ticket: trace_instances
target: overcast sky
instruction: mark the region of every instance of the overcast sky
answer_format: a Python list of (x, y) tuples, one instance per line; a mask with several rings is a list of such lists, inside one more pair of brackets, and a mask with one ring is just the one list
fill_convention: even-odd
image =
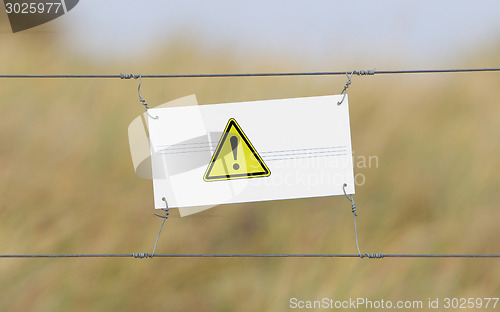
[(243, 57), (247, 54), (293, 54), (315, 63), (333, 58), (360, 59), (365, 63), (377, 64), (383, 59), (394, 59), (409, 66), (422, 66), (451, 65), (457, 56), (500, 41), (500, 0), (459, 1), (455, 0), (435, 1), (368, 0), (354, 1), (310, 0), (306, 1), (264, 0), (241, 1), (229, 0), (196, 1), (142, 0), (81, 0), (77, 7), (65, 16), (53, 22), (62, 27), (74, 51), (88, 55), (108, 56), (118, 53), (124, 57), (137, 57), (143, 51), (148, 51), (184, 35), (193, 35), (206, 47), (239, 51)]

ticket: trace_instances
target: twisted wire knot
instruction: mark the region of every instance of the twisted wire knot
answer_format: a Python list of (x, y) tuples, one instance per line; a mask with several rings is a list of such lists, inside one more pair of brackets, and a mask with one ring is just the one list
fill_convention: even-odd
[(120, 79), (132, 79), (130, 78), (138, 79), (139, 77), (139, 76), (132, 74), (121, 73), (120, 75)]
[(162, 209), (165, 211), (165, 215), (156, 214), (156, 212), (154, 215), (164, 219), (168, 219), (169, 215), (169, 208), (165, 208), (167, 209)]
[(372, 259), (380, 259), (384, 258), (385, 254), (383, 253), (373, 253), (371, 254), (367, 253), (363, 255), (361, 255), (359, 256), (363, 259), (365, 257)]
[(358, 76), (361, 75), (374, 75), (375, 73), (375, 69), (370, 69), (372, 70), (364, 70), (356, 71), (356, 73)]

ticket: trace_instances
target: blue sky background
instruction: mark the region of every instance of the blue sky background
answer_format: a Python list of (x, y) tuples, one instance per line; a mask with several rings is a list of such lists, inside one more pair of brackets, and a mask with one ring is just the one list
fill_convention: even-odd
[(175, 38), (190, 38), (205, 48), (235, 52), (243, 60), (270, 54), (277, 56), (284, 55), (296, 56), (311, 64), (342, 64), (356, 62), (375, 66), (396, 64), (408, 67), (434, 67), (454, 65), (463, 55), (471, 54), (484, 47), (497, 44), (500, 40), (500, 1), (489, 0), (471, 1), (396, 1), (392, 0), (378, 1), (331, 1), (321, 0), (299, 1), (271, 1), (267, 0), (239, 1), (218, 0), (208, 1), (99, 0), (83, 0), (69, 14), (51, 23), (56, 23), (70, 45), (72, 52), (94, 58), (119, 57), (123, 59), (132, 59), (148, 55), (151, 51), (172, 43)]

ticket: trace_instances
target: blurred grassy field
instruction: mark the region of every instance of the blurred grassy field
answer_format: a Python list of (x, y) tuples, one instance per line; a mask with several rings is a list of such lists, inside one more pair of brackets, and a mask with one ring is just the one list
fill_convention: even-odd
[[(403, 253), (499, 253), (500, 147), (498, 136), (500, 129), (500, 75), (478, 74), (354, 77), (349, 96), (354, 156), (378, 156), (379, 168), (355, 168), (366, 177), (366, 184), (357, 187), (359, 243), (363, 252)], [(130, 121), (144, 111), (137, 101), (137, 81), (105, 80), (64, 80), (0, 79), (0, 254), (48, 253), (118, 253), (151, 252), (161, 220), (152, 215), (152, 182), (135, 177), (128, 149), (127, 128)], [(327, 297), (341, 299), (364, 297), (374, 300), (424, 300), (437, 297), (498, 297), (500, 293), (500, 266), (497, 260), (428, 259), (158, 259), (110, 259), (0, 260), (0, 311), (280, 311), (288, 311), (290, 297), (311, 300)], [(221, 206), (187, 218), (172, 217), (168, 220), (156, 251), (160, 253), (355, 253), (352, 218), (349, 204), (343, 196)], [(48, 33), (39, 36), (29, 32), (13, 36), (5, 29), (0, 38), (1, 73), (9, 74), (87, 73), (91, 74), (144, 73), (212, 73), (285, 71), (308, 70), (306, 62), (274, 56), (245, 64), (229, 51), (208, 51), (187, 40), (164, 46), (131, 64), (117, 60), (88, 60), (68, 54), (63, 41)], [(283, 77), (271, 78), (145, 80), (142, 91), (151, 106), (194, 93), (201, 104), (322, 95), (339, 94), (345, 82), (345, 77)], [(463, 61), (461, 65), (499, 65), (498, 49), (479, 55), (483, 64)], [(362, 64), (346, 64), (345, 68), (366, 69)], [(339, 70), (325, 66), (319, 70)]]

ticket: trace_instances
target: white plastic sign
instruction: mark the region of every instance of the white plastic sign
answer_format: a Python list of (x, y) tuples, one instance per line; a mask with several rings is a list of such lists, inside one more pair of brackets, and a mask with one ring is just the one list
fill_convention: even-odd
[(148, 121), (150, 139), (155, 209), (165, 209), (164, 197), (170, 208), (188, 207), (234, 203), (339, 195), (343, 194), (343, 183), (347, 184), (346, 190), (347, 194), (355, 194), (348, 103), (347, 96), (340, 106), (341, 95), (326, 96), (235, 103), (150, 109)]

